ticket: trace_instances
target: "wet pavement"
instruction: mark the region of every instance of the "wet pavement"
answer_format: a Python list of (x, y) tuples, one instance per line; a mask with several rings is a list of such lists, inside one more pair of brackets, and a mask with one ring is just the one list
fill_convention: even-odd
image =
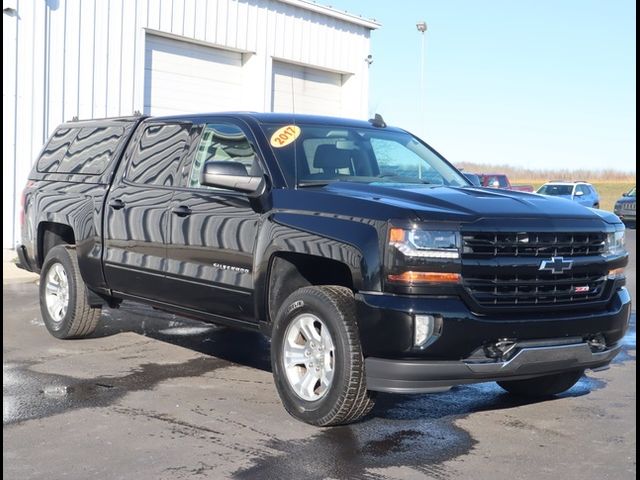
[[(588, 374), (570, 391), (552, 400), (528, 402), (507, 395), (495, 383), (457, 387), (446, 393), (426, 395), (380, 395), (371, 416), (356, 425), (325, 429), (311, 427), (291, 419), (281, 406), (270, 373), (268, 341), (258, 334), (218, 328), (130, 303), (117, 310), (106, 310), (94, 339), (60, 342), (49, 335), (41, 322), (37, 302), (37, 287), (31, 283), (13, 283), (3, 286), (3, 472), (6, 478), (129, 478), (142, 479), (263, 478), (458, 479), (534, 479), (635, 478), (636, 444), (636, 341), (635, 314), (622, 351), (609, 371)], [(633, 255), (628, 274), (635, 305), (635, 230), (627, 238)]]

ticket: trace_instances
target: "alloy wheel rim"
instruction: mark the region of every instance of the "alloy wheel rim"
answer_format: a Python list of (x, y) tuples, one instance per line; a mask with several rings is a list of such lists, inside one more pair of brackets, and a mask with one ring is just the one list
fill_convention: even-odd
[(330, 389), (333, 381), (335, 366), (335, 346), (331, 335), (326, 325), (315, 315), (308, 313), (303, 313), (294, 318), (286, 330), (283, 345), (283, 365), (288, 383), (297, 396), (307, 401), (316, 401), (322, 399)]
[(68, 310), (69, 298), (69, 285), (67, 273), (65, 269), (61, 263), (54, 263), (47, 272), (45, 288), (45, 299), (47, 310), (56, 328), (59, 328)]

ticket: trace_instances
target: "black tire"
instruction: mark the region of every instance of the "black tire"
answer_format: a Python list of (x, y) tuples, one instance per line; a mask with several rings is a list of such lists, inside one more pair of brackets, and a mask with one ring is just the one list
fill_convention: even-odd
[(599, 203), (595, 203), (593, 206), (593, 208), (598, 209), (600, 209), (600, 205)]
[(584, 370), (577, 370), (523, 380), (517, 380), (497, 382), (500, 387), (512, 394), (524, 397), (547, 397), (559, 394), (568, 390), (576, 384), (584, 374)]
[[(85, 285), (80, 273), (75, 248), (64, 245), (58, 245), (48, 252), (41, 271), (39, 291), (41, 312), (45, 325), (50, 333), (54, 336), (61, 339), (83, 338), (93, 333), (98, 325), (101, 313), (101, 306), (93, 307), (89, 305), (86, 294)], [(48, 309), (46, 297), (47, 289), (47, 277), (51, 268), (60, 264), (64, 270), (68, 284), (68, 297), (66, 313), (60, 320), (56, 321), (51, 315)]]
[[(280, 308), (274, 321), (271, 346), (271, 360), (274, 379), (279, 395), (286, 410), (295, 418), (314, 426), (331, 426), (352, 423), (367, 415), (374, 406), (374, 393), (366, 390), (366, 381), (364, 360), (360, 344), (353, 293), (347, 288), (335, 286), (303, 287), (288, 297)], [(304, 313), (310, 313), (322, 320), (331, 335), (335, 347), (333, 360), (334, 374), (330, 387), (320, 399), (313, 401), (306, 401), (294, 391), (290, 384), (285, 371), (283, 345), (288, 327), (295, 318)]]

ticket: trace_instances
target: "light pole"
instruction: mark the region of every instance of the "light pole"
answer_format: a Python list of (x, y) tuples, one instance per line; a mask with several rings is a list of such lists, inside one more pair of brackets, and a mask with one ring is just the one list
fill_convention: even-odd
[[(426, 135), (425, 126), (425, 91), (424, 80), (425, 72), (424, 74), (425, 66), (425, 33), (427, 30), (427, 23), (423, 20), (416, 23), (417, 30), (421, 33), (420, 75), (420, 125), (421, 135), (424, 139)], [(422, 178), (422, 162), (418, 162), (418, 174), (419, 178)]]
[(424, 20), (416, 23), (417, 30), (421, 33), (421, 43), (420, 66), (420, 117), (422, 134), (424, 135), (424, 123), (425, 101), (425, 87), (424, 83), (425, 71), (425, 34), (427, 30), (427, 25)]

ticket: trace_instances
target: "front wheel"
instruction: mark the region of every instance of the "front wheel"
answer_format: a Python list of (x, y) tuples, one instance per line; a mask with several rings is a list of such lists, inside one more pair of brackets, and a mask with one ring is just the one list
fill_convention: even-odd
[(80, 273), (75, 249), (64, 245), (60, 245), (51, 249), (45, 259), (41, 272), (39, 291), (41, 312), (45, 324), (50, 333), (54, 336), (61, 339), (80, 338), (88, 336), (95, 331), (101, 314), (101, 307), (93, 307), (88, 303), (85, 289), (85, 285)]
[(288, 297), (280, 309), (275, 319), (272, 332), (271, 355), (272, 369), (277, 390), (285, 408), (293, 417), (315, 426), (328, 426), (352, 423), (366, 415), (374, 405), (373, 394), (366, 389), (364, 360), (359, 339), (353, 294), (348, 288), (333, 286), (301, 288)]
[(523, 380), (517, 380), (497, 382), (499, 386), (506, 390), (506, 391), (515, 395), (526, 397), (546, 397), (556, 395), (564, 392), (568, 390), (576, 384), (584, 374), (584, 370), (579, 370), (550, 375)]

